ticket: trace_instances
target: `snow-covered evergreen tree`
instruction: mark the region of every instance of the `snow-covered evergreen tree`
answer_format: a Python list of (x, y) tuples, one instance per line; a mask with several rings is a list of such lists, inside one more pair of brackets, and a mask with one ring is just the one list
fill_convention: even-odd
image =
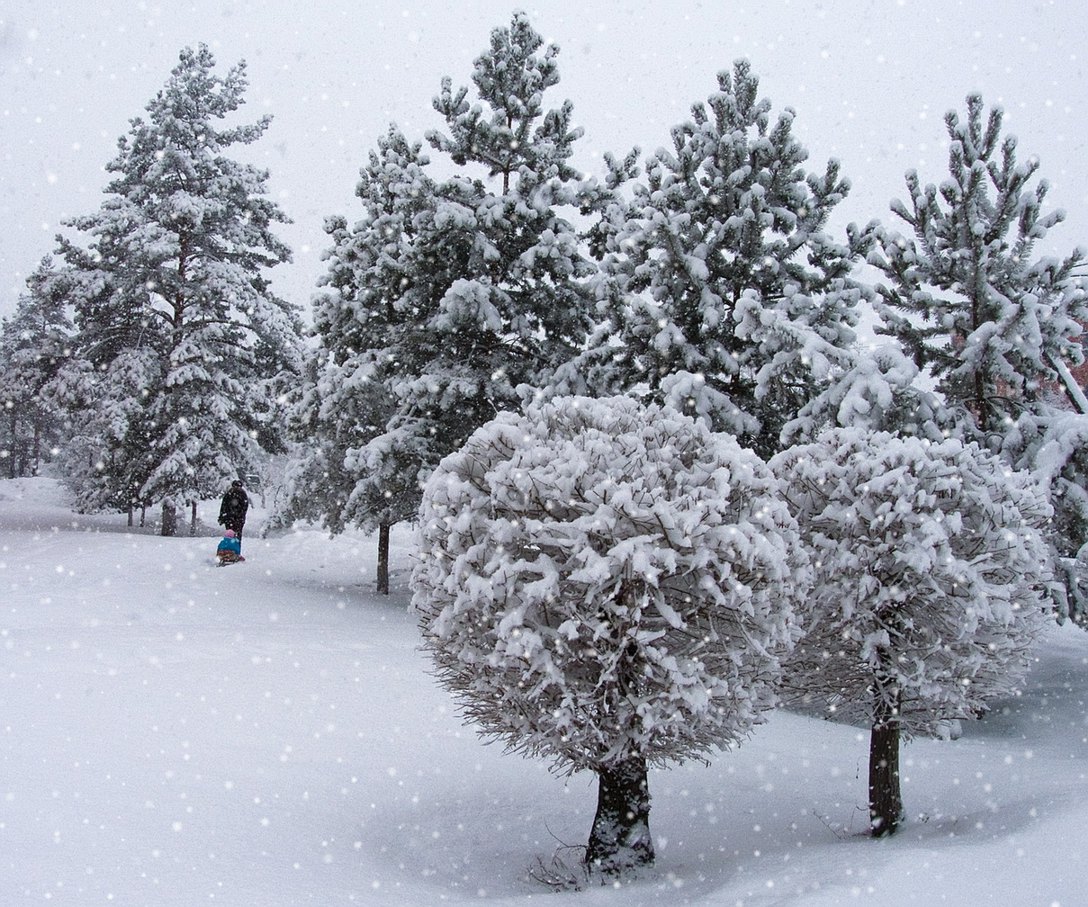
[(860, 347), (844, 352), (843, 361), (826, 387), (803, 407), (782, 429), (781, 440), (785, 446), (812, 440), (830, 427), (853, 427), (875, 432), (886, 431), (939, 441), (954, 431), (956, 421), (935, 393), (918, 386), (919, 369), (896, 345), (883, 345), (872, 349)]
[(261, 447), (277, 444), (277, 401), (299, 367), (299, 323), (296, 311), (270, 291), (265, 269), (289, 259), (289, 251), (270, 229), (286, 217), (267, 196), (268, 173), (227, 156), (232, 145), (256, 142), (270, 125), (267, 116), (249, 125), (219, 125), (242, 106), (247, 85), (244, 62), (219, 77), (209, 48), (185, 49), (164, 87), (147, 106), (147, 119), (135, 118), (107, 170), (114, 175), (98, 212), (68, 221), (88, 242), (60, 238), (60, 255), (80, 279), (75, 293), (76, 353), (82, 365), (65, 376), (65, 395), (80, 404), (74, 411), (76, 442), (69, 451), (69, 463), (94, 463), (90, 474), (69, 474), (83, 503), (113, 503), (131, 496), (164, 502), (163, 533), (170, 532), (174, 506), (219, 494), (225, 480), (254, 468)]
[(475, 432), (460, 451), (444, 459), (427, 484), (421, 513), (422, 551), (412, 578), (413, 604), (442, 683), (454, 692), (483, 735), (504, 741), (512, 751), (549, 758), (561, 772), (592, 771), (599, 776), (598, 806), (587, 850), (587, 867), (612, 875), (653, 860), (646, 767), (694, 758), (739, 743), (775, 700), (780, 654), (793, 641), (794, 607), (806, 590), (808, 566), (780, 487), (763, 462), (733, 439), (671, 409), (643, 406), (629, 397), (602, 399), (562, 397), (529, 405), (524, 414), (505, 413)]
[(319, 521), (336, 534), (351, 524), (379, 532), (379, 589), (388, 592), (388, 532), (395, 522), (416, 517), (421, 483), (436, 458), (426, 433), (403, 432), (406, 416), (400, 414), (391, 387), (403, 374), (402, 356), (413, 353), (423, 311), (416, 294), (422, 278), (414, 272), (414, 243), (422, 226), (434, 218), (435, 184), (425, 171), (427, 161), (419, 143), (411, 143), (393, 126), (371, 153), (356, 190), (364, 206), (364, 217), (350, 228), (343, 217), (330, 217), (325, 227), (334, 244), (326, 255), (329, 270), (314, 301), (314, 334), (318, 342), (309, 357), (299, 397), (292, 408), (291, 433), (301, 444), (289, 470), (289, 494), (276, 518), (284, 523), (301, 518)]
[(0, 421), (0, 456), (7, 461), (6, 470), (9, 477), (36, 475), (42, 462), (52, 460), (52, 451), (66, 435), (60, 411), (44, 392), (70, 358), (73, 331), (67, 304), (71, 285), (70, 275), (55, 267), (51, 258), (45, 258), (26, 281), (27, 290), (18, 297), (15, 313), (0, 324), (0, 405), (4, 409)]
[(632, 199), (615, 201), (596, 233), (606, 252), (598, 296), (604, 320), (586, 353), (560, 375), (559, 392), (587, 390), (598, 395), (636, 390), (706, 419), (713, 429), (732, 432), (765, 456), (779, 448), (781, 427), (818, 393), (854, 339), (855, 307), (866, 291), (850, 276), (859, 236), (852, 227), (848, 244), (834, 243), (823, 230), (830, 213), (850, 188), (832, 160), (821, 174), (806, 171), (807, 153), (793, 133), (794, 111), (787, 109), (772, 122), (769, 101), (758, 96), (758, 79), (743, 59), (718, 77), (718, 92), (692, 108), (692, 118), (672, 129), (672, 149), (659, 151), (648, 160), (645, 180), (634, 184)]
[(432, 131), (427, 140), (458, 172), (438, 187), (436, 211), (417, 242), (414, 272), (428, 275), (415, 294), (426, 322), (411, 349), (403, 351), (403, 377), (394, 387), (400, 411), (417, 419), (416, 431), (436, 438), (442, 454), (460, 446), (471, 432), (504, 409), (517, 408), (526, 389), (544, 385), (556, 367), (580, 350), (590, 325), (591, 298), (587, 280), (597, 269), (583, 254), (578, 233), (563, 214), (574, 215), (581, 200), (581, 182), (568, 162), (582, 130), (572, 127), (572, 102), (545, 109), (544, 94), (559, 83), (556, 46), (545, 44), (524, 13), (515, 13), (509, 26), (492, 30), (489, 49), (477, 58), (472, 78), (474, 93), (445, 79), (433, 105), (446, 121), (446, 132)]
[(547, 47), (520, 12), (507, 27), (493, 30), (490, 49), (475, 60), (475, 97), (446, 78), (434, 105), (446, 120), (447, 132), (427, 136), (450, 177), (438, 181), (427, 173), (428, 158), (393, 127), (380, 142), (358, 184), (365, 215), (350, 228), (344, 218), (330, 221), (329, 275), (316, 303), (315, 330), (321, 344), (298, 418), (317, 438), (307, 462), (296, 467), (296, 502), (314, 504), (333, 532), (351, 524), (383, 530), (398, 519), (415, 518), (423, 482), (443, 456), (460, 447), (472, 432), (500, 411), (518, 407), (525, 389), (538, 386), (582, 344), (588, 327), (590, 302), (585, 278), (595, 269), (580, 251), (578, 234), (560, 212), (579, 203), (579, 184), (568, 162), (579, 131), (570, 127), (571, 103), (546, 110), (543, 94), (558, 83), (555, 47)]
[[(967, 436), (1002, 454), (1017, 468), (1037, 471), (1036, 454), (1044, 449), (1076, 451), (1076, 439), (1087, 431), (1068, 415), (1072, 409), (1088, 419), (1088, 402), (1069, 369), (1083, 361), (1083, 325), (1088, 322), (1088, 294), (1076, 271), (1085, 265), (1085, 253), (1078, 248), (1065, 258), (1036, 257), (1035, 247), (1064, 216), (1060, 210), (1043, 213), (1048, 184), (1043, 180), (1031, 185), (1039, 169), (1038, 159), (1018, 160), (1016, 137), (1002, 135), (1003, 112), (999, 106), (986, 113), (982, 97), (973, 94), (966, 99), (966, 118), (953, 111), (944, 118), (949, 139), (949, 177), (939, 185), (924, 185), (916, 171), (907, 172), (908, 202), (894, 201), (892, 209), (909, 229), (909, 236), (886, 228), (869, 259), (889, 280), (877, 288), (883, 331), (897, 338), (906, 353), (930, 375)], [(1088, 614), (1088, 601), (1079, 593), (1073, 559), (1088, 540), (1088, 513), (1082, 504), (1088, 484), (1088, 463), (1070, 455), (1058, 469), (1050, 460), (1041, 473), (1053, 480), (1049, 490), (1058, 515), (1049, 534), (1060, 571), (1055, 593), (1061, 607), (1075, 616)]]
[(936, 734), (944, 721), (976, 718), (994, 697), (1013, 694), (1029, 665), (1031, 644), (1044, 622), (1049, 567), (1041, 529), (1052, 513), (1042, 491), (1029, 474), (1011, 471), (998, 457), (956, 438), (933, 442), (855, 429), (834, 429), (809, 444), (796, 445), (771, 459), (770, 467), (787, 485), (786, 497), (799, 522), (815, 573), (806, 633), (790, 655), (786, 667), (785, 696), (820, 705), (829, 715), (870, 725), (869, 802), (874, 835), (894, 833), (903, 814), (898, 767), (901, 736)]
[(986, 118), (981, 96), (968, 96), (966, 122), (953, 110), (944, 118), (950, 143), (949, 178), (939, 185), (923, 185), (916, 171), (906, 174), (909, 202), (893, 201), (892, 210), (910, 229), (913, 237), (882, 229), (878, 250), (869, 258), (891, 281), (877, 286), (884, 332), (895, 336), (918, 364), (933, 375), (943, 396), (962, 411), (964, 420), (982, 437), (1003, 433), (1025, 411), (1033, 411), (1049, 392), (1065, 391), (1061, 366), (1083, 362), (1081, 323), (1088, 319), (1088, 302), (1073, 273), (1085, 260), (1081, 249), (1062, 259), (1033, 257), (1036, 243), (1064, 218), (1062, 212), (1042, 213), (1049, 184), (1029, 185), (1040, 167), (1037, 159), (1018, 163), (1016, 137), (1001, 135), (1003, 111), (995, 106)]

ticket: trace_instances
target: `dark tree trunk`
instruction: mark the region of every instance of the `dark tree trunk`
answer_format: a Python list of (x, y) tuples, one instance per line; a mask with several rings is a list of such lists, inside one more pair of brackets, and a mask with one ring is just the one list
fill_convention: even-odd
[(35, 476), (39, 475), (41, 459), (41, 419), (40, 415), (34, 418), (33, 424), (34, 428), (31, 455), (31, 474)]
[(871, 833), (875, 838), (893, 834), (901, 824), (903, 813), (899, 765), (900, 741), (900, 725), (898, 708), (890, 704), (878, 691), (875, 718), (871, 731), (869, 765), (869, 804)]
[(176, 536), (177, 532), (177, 514), (175, 505), (172, 502), (164, 501), (162, 507), (162, 517), (161, 536)]
[(389, 561), (390, 539), (390, 524), (384, 522), (379, 525), (377, 571), (377, 592), (381, 594), (389, 594)]
[(615, 765), (599, 768), (598, 773), (599, 785), (597, 810), (594, 818), (586, 855), (586, 864), (589, 870), (611, 876), (622, 876), (642, 866), (652, 865), (655, 857), (648, 821), (650, 806), (646, 761), (640, 758), (631, 758)]
[(197, 504), (195, 500), (190, 503), (191, 512), (189, 533), (190, 537), (195, 537), (197, 529)]
[(9, 429), (11, 440), (11, 449), (9, 453), (8, 464), (8, 478), (13, 479), (18, 477), (17, 451), (18, 445), (16, 435), (18, 423), (15, 408), (11, 408), (9, 415)]

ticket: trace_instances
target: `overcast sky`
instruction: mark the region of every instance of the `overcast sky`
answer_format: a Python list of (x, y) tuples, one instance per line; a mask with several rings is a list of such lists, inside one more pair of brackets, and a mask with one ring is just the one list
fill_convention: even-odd
[(1044, 252), (1061, 254), (1088, 243), (1088, 48), (1088, 4), (1081, 0), (678, 0), (574, 0), (399, 2), (388, 0), (145, 0), (0, 0), (0, 314), (9, 314), (29, 272), (51, 250), (62, 219), (96, 210), (118, 139), (162, 86), (183, 47), (205, 41), (214, 49), (221, 73), (242, 58), (249, 64), (248, 120), (269, 111), (274, 123), (252, 153), (271, 171), (270, 191), (295, 223), (280, 230), (296, 258), (272, 272), (276, 291), (306, 307), (322, 270), (323, 218), (337, 212), (353, 218), (361, 209), (353, 194), (360, 166), (391, 120), (414, 139), (440, 124), (430, 104), (444, 75), (468, 85), (473, 61), (487, 46), (491, 28), (508, 24), (513, 9), (525, 9), (539, 32), (559, 45), (561, 82), (546, 99), (552, 107), (569, 97), (584, 133), (576, 163), (586, 174), (599, 174), (601, 151), (651, 150), (668, 143), (668, 130), (717, 87), (714, 74), (747, 56), (776, 112), (787, 106), (796, 110), (795, 133), (809, 150), (813, 170), (836, 156), (855, 186), (834, 227), (879, 218), (891, 223), (888, 201), (904, 193), (903, 173), (917, 167), (924, 182), (939, 182), (947, 173), (943, 115), (974, 90), (1006, 110), (1006, 130), (1019, 137), (1021, 154), (1040, 157), (1051, 204), (1067, 211), (1067, 222), (1050, 233)]

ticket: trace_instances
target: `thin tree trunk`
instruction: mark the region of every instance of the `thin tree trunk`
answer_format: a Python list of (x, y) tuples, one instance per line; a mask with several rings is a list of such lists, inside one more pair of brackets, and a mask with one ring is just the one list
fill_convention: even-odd
[(197, 504), (195, 500), (190, 502), (191, 511), (190, 526), (189, 533), (190, 537), (195, 537), (197, 528)]
[(161, 535), (171, 537), (177, 535), (177, 514), (175, 505), (169, 501), (164, 501), (162, 507), (162, 518)]
[(17, 424), (17, 417), (15, 408), (11, 408), (9, 418), (11, 444), (11, 448), (8, 461), (9, 473), (9, 478), (14, 479), (18, 477), (17, 454), (18, 445), (16, 436)]
[(869, 804), (871, 833), (875, 838), (893, 834), (902, 822), (903, 812), (899, 765), (900, 741), (900, 726), (897, 696), (893, 705), (884, 697), (878, 684), (876, 707), (870, 741), (869, 772)]
[(39, 475), (41, 458), (41, 415), (36, 415), (33, 421), (34, 428), (31, 455), (31, 474), (35, 476)]
[(1068, 398), (1078, 412), (1083, 415), (1088, 415), (1088, 397), (1080, 387), (1064, 362), (1056, 356), (1047, 354), (1046, 358), (1049, 364), (1057, 371)]
[(648, 823), (650, 804), (646, 761), (638, 757), (598, 769), (598, 802), (586, 853), (586, 866), (592, 872), (599, 872), (608, 876), (621, 876), (654, 862), (655, 854)]
[(382, 522), (379, 526), (377, 570), (377, 592), (381, 594), (389, 594), (389, 564), (390, 542), (390, 523)]

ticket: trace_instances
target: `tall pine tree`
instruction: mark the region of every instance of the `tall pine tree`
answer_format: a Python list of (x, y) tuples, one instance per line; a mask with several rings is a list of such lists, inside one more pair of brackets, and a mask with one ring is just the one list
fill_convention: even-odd
[(889, 280), (877, 288), (883, 327), (934, 380), (965, 436), (1003, 454), (1013, 466), (1034, 472), (1046, 482), (1056, 514), (1049, 535), (1057, 560), (1059, 581), (1054, 590), (1060, 608), (1082, 621), (1088, 614), (1087, 579), (1076, 558), (1088, 539), (1088, 465), (1080, 438), (1088, 437), (1088, 403), (1069, 370), (1083, 361), (1082, 326), (1088, 322), (1088, 297), (1078, 271), (1086, 262), (1080, 248), (1063, 258), (1036, 256), (1036, 246), (1063, 217), (1061, 210), (1044, 213), (1047, 181), (1033, 182), (1039, 169), (1038, 159), (1018, 160), (1016, 137), (1002, 135), (1003, 111), (996, 106), (987, 113), (981, 95), (966, 98), (966, 118), (951, 110), (944, 119), (949, 140), (948, 178), (939, 185), (924, 185), (916, 171), (905, 176), (910, 200), (893, 202), (892, 211), (909, 227), (910, 236), (886, 228), (869, 259)]
[(287, 496), (275, 519), (285, 523), (300, 518), (320, 521), (335, 534), (352, 525), (380, 532), (379, 590), (388, 592), (388, 536), (391, 525), (414, 516), (419, 500), (419, 470), (433, 459), (428, 443), (418, 449), (410, 437), (396, 444), (397, 427), (389, 425), (397, 410), (389, 385), (401, 372), (398, 349), (409, 347), (421, 311), (411, 291), (417, 281), (411, 271), (413, 246), (422, 218), (433, 218), (434, 182), (425, 172), (427, 161), (420, 143), (411, 143), (392, 125), (363, 169), (356, 192), (364, 206), (364, 217), (350, 228), (343, 217), (332, 217), (325, 225), (333, 244), (327, 255), (328, 270), (314, 304), (314, 334), (318, 342), (308, 359), (302, 388), (292, 409), (291, 432), (300, 445), (290, 467)]
[(546, 47), (523, 13), (514, 15), (510, 27), (493, 30), (490, 49), (477, 59), (473, 79), (475, 95), (445, 79), (434, 105), (448, 129), (427, 137), (450, 177), (440, 180), (428, 175), (429, 158), (392, 127), (371, 156), (357, 189), (366, 212), (351, 228), (343, 218), (330, 221), (329, 273), (314, 315), (320, 346), (296, 412), (297, 430), (317, 435), (296, 467), (292, 513), (313, 517), (317, 512), (334, 532), (350, 524), (387, 531), (391, 523), (415, 516), (421, 497), (421, 486), (438, 462), (499, 411), (519, 408), (522, 396), (545, 383), (557, 365), (569, 359), (583, 342), (590, 323), (588, 278), (595, 269), (580, 251), (580, 237), (562, 212), (581, 204), (581, 184), (568, 162), (579, 131), (571, 126), (571, 104), (545, 110), (543, 94), (558, 82), (555, 47)]
[(426, 416), (422, 429), (444, 437), (443, 452), (458, 448), (472, 431), (502, 410), (518, 408), (525, 390), (544, 385), (556, 367), (570, 359), (583, 343), (590, 324), (590, 291), (586, 280), (597, 269), (581, 252), (579, 234), (562, 213), (582, 204), (582, 183), (568, 162), (582, 130), (572, 126), (572, 103), (545, 109), (544, 92), (558, 84), (557, 47), (545, 44), (524, 13), (515, 13), (508, 28), (493, 29), (489, 49), (474, 62), (474, 98), (466, 86), (455, 90), (447, 77), (433, 106), (445, 118), (447, 131), (428, 134), (430, 144), (460, 170), (439, 187), (435, 216), (419, 239), (417, 266), (438, 276), (422, 301), (427, 314), (424, 357), (415, 359), (396, 391), (403, 404)]
[(1063, 259), (1034, 257), (1035, 246), (1063, 217), (1062, 211), (1042, 212), (1049, 186), (1044, 180), (1030, 186), (1040, 166), (1037, 158), (1018, 163), (1016, 137), (1001, 135), (1003, 111), (995, 106), (986, 116), (982, 96), (970, 95), (965, 121), (953, 110), (944, 118), (949, 139), (949, 178), (939, 185), (923, 185), (916, 171), (906, 174), (909, 202), (893, 201), (892, 210), (910, 229), (911, 237), (889, 229), (880, 232), (878, 253), (869, 258), (889, 280), (877, 287), (883, 326), (935, 379), (946, 400), (961, 411), (961, 420), (982, 437), (1003, 433), (1022, 413), (1053, 407), (1055, 393), (1070, 393), (1064, 379), (1068, 366), (1082, 362), (1081, 323), (1088, 318), (1088, 303), (1073, 273), (1085, 260), (1080, 249)]
[(299, 366), (299, 321), (294, 308), (271, 292), (265, 270), (290, 258), (288, 248), (272, 233), (272, 225), (287, 218), (267, 196), (267, 172), (228, 157), (231, 146), (256, 142), (269, 126), (270, 116), (248, 125), (220, 125), (243, 105), (247, 81), (244, 61), (219, 77), (209, 48), (185, 49), (165, 85), (119, 143), (119, 155), (106, 166), (113, 176), (99, 211), (67, 222), (87, 238), (87, 245), (61, 238), (59, 247), (67, 265), (81, 275), (81, 292), (74, 295), (78, 367), (64, 377), (69, 396), (81, 402), (70, 463), (93, 465), (70, 473), (84, 504), (116, 503), (126, 498), (163, 501), (163, 534), (172, 532), (175, 505), (217, 495), (226, 480), (254, 467), (262, 448), (277, 444), (276, 401)]

